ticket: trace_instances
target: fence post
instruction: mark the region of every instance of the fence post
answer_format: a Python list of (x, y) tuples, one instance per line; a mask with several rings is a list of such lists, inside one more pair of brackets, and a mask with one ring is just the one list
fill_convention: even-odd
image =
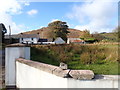
[(5, 49), (5, 53), (6, 51), (5, 56), (5, 84), (6, 88), (12, 88), (16, 87), (16, 66), (15, 59), (17, 58), (21, 58), (30, 59), (30, 47), (25, 45), (26, 44), (10, 44), (12, 45), (8, 45)]

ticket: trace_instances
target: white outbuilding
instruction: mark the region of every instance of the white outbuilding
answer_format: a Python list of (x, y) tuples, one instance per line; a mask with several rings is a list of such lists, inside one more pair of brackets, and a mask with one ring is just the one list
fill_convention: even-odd
[(61, 37), (57, 37), (59, 38), (56, 38), (54, 42), (56, 43), (54, 44), (65, 44), (65, 42)]

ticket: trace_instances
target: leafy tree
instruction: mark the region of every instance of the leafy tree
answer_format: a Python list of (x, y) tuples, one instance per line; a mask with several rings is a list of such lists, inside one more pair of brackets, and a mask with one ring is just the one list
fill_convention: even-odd
[(91, 38), (91, 34), (90, 34), (89, 30), (85, 29), (87, 30), (84, 30), (80, 37), (80, 38), (84, 40), (90, 38)]
[(50, 28), (50, 30), (51, 30), (49, 34), (50, 34), (51, 38), (56, 39), (57, 37), (61, 37), (64, 41), (67, 41), (67, 34), (70, 32), (66, 30), (68, 30), (68, 26), (66, 22), (59, 21), (55, 21), (53, 22), (52, 22), (48, 24), (48, 28)]
[(2, 36), (2, 41), (4, 44), (4, 36), (6, 32), (7, 34), (7, 29), (5, 27), (3, 23), (0, 23), (0, 33)]

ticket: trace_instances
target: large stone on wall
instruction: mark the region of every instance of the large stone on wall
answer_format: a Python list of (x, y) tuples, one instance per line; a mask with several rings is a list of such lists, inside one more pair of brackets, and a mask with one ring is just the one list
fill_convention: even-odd
[(66, 78), (68, 77), (69, 73), (70, 70), (66, 69), (68, 70), (64, 70), (58, 67), (58, 68), (55, 69), (52, 74), (54, 74), (61, 77)]
[(59, 67), (64, 70), (65, 70), (69, 67), (66, 66), (68, 65), (66, 64), (62, 62), (61, 62)]
[(86, 80), (90, 80), (94, 78), (94, 74), (93, 71), (89, 70), (71, 70), (69, 73), (70, 76), (75, 79)]

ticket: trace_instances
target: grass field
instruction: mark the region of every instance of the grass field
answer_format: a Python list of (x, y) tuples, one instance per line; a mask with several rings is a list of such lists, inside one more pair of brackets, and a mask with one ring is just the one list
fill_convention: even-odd
[(33, 45), (31, 48), (31, 59), (35, 61), (41, 62), (54, 65), (59, 66), (59, 63), (62, 62), (67, 63), (69, 69), (86, 70), (93, 70), (95, 74), (115, 75), (120, 74), (120, 72), (118, 72), (118, 66), (120, 66), (119, 60), (118, 57), (118, 45), (116, 44), (111, 44), (93, 45), (75, 45), (71, 44), (73, 45), (42, 45), (44, 46), (38, 45)]

